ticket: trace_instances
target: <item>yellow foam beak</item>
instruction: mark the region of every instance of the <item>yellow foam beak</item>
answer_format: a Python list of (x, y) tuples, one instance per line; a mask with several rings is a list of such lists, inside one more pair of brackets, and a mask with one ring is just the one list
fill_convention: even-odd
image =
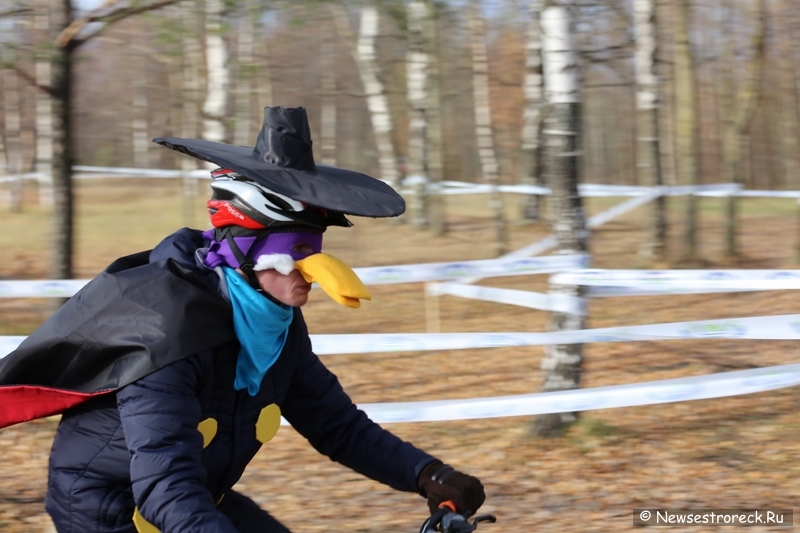
[(328, 254), (322, 253), (317, 253), (295, 262), (295, 268), (299, 270), (305, 280), (310, 283), (316, 282), (333, 300), (345, 306), (353, 308), (359, 308), (361, 304), (360, 299), (371, 300), (371, 294), (352, 269), (342, 261)]

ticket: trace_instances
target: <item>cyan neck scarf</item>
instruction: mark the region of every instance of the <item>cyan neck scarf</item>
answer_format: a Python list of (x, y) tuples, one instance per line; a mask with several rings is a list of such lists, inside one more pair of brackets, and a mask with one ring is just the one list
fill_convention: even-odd
[(259, 391), (262, 379), (267, 371), (277, 360), (284, 346), (293, 316), (292, 307), (282, 307), (260, 294), (249, 285), (245, 278), (229, 267), (223, 267), (233, 309), (234, 329), (241, 346), (237, 361), (236, 374), (234, 385), (235, 390), (246, 389), (251, 396), (255, 396)]

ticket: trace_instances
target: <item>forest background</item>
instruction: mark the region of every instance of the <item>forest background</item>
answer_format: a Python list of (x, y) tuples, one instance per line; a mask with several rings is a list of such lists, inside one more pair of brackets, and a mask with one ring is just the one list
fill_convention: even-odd
[[(360, 170), (399, 186), (403, 176), (502, 185), (545, 184), (574, 200), (578, 183), (661, 186), (733, 183), (756, 189), (800, 189), (800, 5), (790, 0), (393, 2), (111, 1), (84, 11), (68, 0), (2, 1), (0, 11), (3, 68), (0, 118), (2, 190), (11, 211), (2, 241), (13, 259), (2, 266), (0, 277), (90, 277), (128, 246), (152, 245), (152, 236), (183, 223), (200, 223), (204, 196), (189, 173), (200, 164), (150, 143), (157, 136), (201, 137), (252, 146), (265, 104), (308, 108), (317, 161)], [(399, 434), (471, 468), (488, 482), (491, 512), (500, 511), (510, 528), (570, 530), (575, 509), (597, 519), (580, 530), (622, 529), (636, 506), (791, 506), (799, 439), (794, 421), (795, 389), (750, 398), (594, 413), (563, 435), (532, 447), (528, 425), (516, 420), (397, 427)], [(588, 215), (610, 205), (587, 200), (581, 209), (541, 208), (527, 197), (494, 194), (439, 202), (412, 178), (407, 225), (357, 221), (355, 242), (332, 235), (326, 242), (354, 266), (492, 257), (546, 236), (550, 222), (567, 219), (571, 236), (558, 239), (561, 252), (585, 249), (583, 210)], [(658, 204), (592, 232), (593, 267), (612, 268), (652, 265), (782, 268), (796, 264), (792, 236), (797, 214), (781, 200), (742, 205), (738, 248), (723, 238), (724, 200), (706, 201), (692, 209), (692, 196), (671, 198), (660, 245), (649, 214)], [(493, 358), (480, 351), (405, 358), (349, 356), (329, 362), (359, 402), (422, 399), (529, 392), (543, 374), (528, 350), (507, 350)], [(359, 530), (397, 525), (397, 515), (375, 516), (363, 511), (377, 488), (313, 455), (294, 433), (285, 433), (284, 450), (262, 455), (243, 484), (293, 526), (325, 532), (340, 513)], [(692, 342), (677, 349), (667, 344), (590, 347), (581, 385), (598, 386), (792, 362), (791, 353), (779, 342), (749, 346)], [(0, 526), (6, 531), (31, 531), (47, 525), (41, 511), (46, 454), (55, 421), (46, 420), (5, 430), (0, 438), (10, 460), (0, 479)], [(775, 297), (761, 295), (651, 299), (592, 307), (592, 327), (630, 324), (632, 314), (649, 322), (728, 316), (731, 308), (772, 314), (794, 310), (790, 292)], [(388, 304), (354, 324), (323, 304), (308, 310), (317, 332), (423, 330), (418, 293), (382, 289)], [(442, 315), (449, 331), (542, 330), (554, 325), (548, 313), (498, 312), (487, 304), (449, 302)], [(80, 165), (182, 170), (186, 177), (178, 184), (148, 180), (72, 181)], [(42, 302), (3, 302), (2, 333), (25, 334), (45, 316)], [(555, 9), (568, 16), (568, 58), (542, 41), (544, 14)], [(328, 480), (315, 490), (315, 517), (303, 499), (309, 489), (269, 466), (276, 452), (281, 463)], [(382, 493), (402, 515), (403, 527), (416, 525), (420, 502)], [(547, 84), (548, 56), (552, 78), (570, 73), (568, 98), (549, 99), (557, 90)], [(573, 151), (548, 140), (553, 131), (570, 131), (578, 141)], [(569, 105), (564, 128), (545, 127), (565, 102)], [(508, 287), (535, 288), (529, 281), (509, 279)], [(75, 222), (81, 238), (77, 254), (71, 246)], [(556, 157), (573, 164), (554, 171)], [(182, 209), (167, 197), (176, 194), (185, 200)], [(449, 377), (443, 385), (437, 377), (443, 367)], [(563, 150), (548, 159), (546, 147)]]

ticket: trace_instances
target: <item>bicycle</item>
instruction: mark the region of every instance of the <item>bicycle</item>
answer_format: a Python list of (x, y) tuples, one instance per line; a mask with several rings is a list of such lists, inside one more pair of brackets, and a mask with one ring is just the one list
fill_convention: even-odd
[(450, 501), (444, 501), (439, 506), (438, 510), (429, 517), (423, 524), (419, 533), (469, 533), (476, 530), (480, 522), (496, 523), (496, 517), (492, 515), (483, 515), (475, 517), (471, 524), (468, 520), (466, 516), (456, 512), (456, 507), (454, 503)]

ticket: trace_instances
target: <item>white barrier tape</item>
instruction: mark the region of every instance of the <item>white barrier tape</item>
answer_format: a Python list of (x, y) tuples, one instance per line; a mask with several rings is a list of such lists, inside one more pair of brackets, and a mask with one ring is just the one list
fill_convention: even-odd
[(682, 378), (654, 381), (623, 385), (521, 395), (453, 400), (359, 404), (360, 408), (376, 423), (423, 422), (479, 419), (517, 416), (524, 416), (651, 405), (717, 398), (756, 393), (800, 385), (800, 364), (785, 365)]
[[(677, 186), (671, 187), (665, 186), (658, 188), (639, 186), (596, 184), (578, 184), (578, 194), (582, 197), (606, 197), (637, 196), (659, 190), (665, 195), (676, 196), (691, 194), (699, 196), (727, 196), (738, 193), (742, 188), (741, 184), (726, 183), (691, 186)], [(494, 189), (504, 193), (513, 193), (547, 195), (551, 194), (551, 188), (533, 185), (502, 185), (494, 186), (486, 184), (461, 182), (447, 180), (439, 183), (429, 182), (426, 189), (429, 194), (456, 195), (471, 194), (488, 194)], [(415, 186), (422, 182), (427, 182), (426, 178), (419, 176), (408, 176), (403, 182), (403, 192), (409, 194), (416, 194)]]
[(198, 169), (187, 171), (163, 169), (126, 168), (118, 167), (103, 167), (78, 165), (73, 167), (73, 172), (82, 173), (77, 177), (84, 178), (106, 178), (129, 177), (154, 178), (178, 178), (185, 177), (210, 179), (210, 173), (208, 170)]
[(13, 181), (28, 179), (33, 179), (40, 180), (49, 177), (47, 174), (39, 172), (28, 173), (15, 175), (8, 175), (3, 177), (0, 182)]
[[(800, 385), (800, 363), (758, 369), (754, 369), (691, 377), (614, 386), (535, 394), (456, 400), (370, 404), (359, 405), (376, 423), (438, 421), (532, 415), (660, 404), (673, 402), (714, 398), (754, 393)], [(12, 351), (25, 337), (0, 337), (0, 350), (4, 355)]]
[(587, 220), (587, 227), (591, 229), (600, 226), (617, 217), (654, 200), (662, 195), (664, 191), (658, 190), (653, 190), (645, 194), (632, 198), (613, 207), (603, 212), (593, 216)]
[(311, 335), (312, 343), (315, 353), (322, 355), (408, 351), (422, 351), (569, 344), (578, 344), (602, 342), (619, 342), (714, 338), (768, 340), (800, 340), (800, 315), (779, 315), (774, 316), (666, 323), (648, 325), (534, 333), (522, 332), (472, 333), (360, 334)]
[(88, 280), (39, 280), (35, 281), (27, 280), (19, 280), (15, 281), (0, 281), (0, 298), (25, 298), (48, 297), (58, 297), (67, 298), (72, 296), (90, 281)]
[(585, 315), (586, 307), (584, 299), (563, 294), (543, 294), (529, 291), (515, 290), (455, 283), (432, 283), (425, 286), (429, 295), (451, 295), (460, 297), (524, 307), (541, 310), (573, 314)]
[(787, 198), (800, 199), (800, 191), (775, 191), (753, 190), (743, 190), (737, 194), (737, 196), (748, 197), (760, 197), (783, 198)]
[(24, 336), (0, 336), (0, 358), (4, 357), (10, 353), (18, 347), (26, 337)]
[[(368, 285), (405, 283), (457, 279), (479, 275), (486, 277), (495, 277), (550, 273), (577, 268), (588, 264), (589, 256), (585, 254), (575, 254), (530, 258), (506, 258), (483, 260), (358, 268), (354, 270), (361, 280)], [(61, 297), (71, 297), (90, 280), (18, 280), (16, 281), (0, 281), (0, 298)]]
[[(422, 351), (572, 344), (713, 338), (761, 340), (800, 340), (800, 314), (743, 318), (667, 323), (647, 325), (533, 333), (526, 332), (452, 333), (346, 334), (310, 335), (314, 351), (318, 355), (397, 352), (402, 351)], [(0, 337), (0, 347), (14, 349), (16, 345), (12, 339), (21, 339), (21, 337)], [(8, 355), (5, 351), (0, 356)]]
[(575, 271), (558, 273), (550, 277), (550, 283), (564, 285), (578, 285), (590, 287), (590, 297), (662, 294), (693, 294), (746, 291), (785, 290), (800, 289), (800, 270), (608, 270), (587, 269)]
[(386, 284), (461, 279), (479, 275), (485, 277), (496, 277), (548, 273), (562, 271), (566, 265), (587, 265), (590, 257), (586, 254), (571, 254), (532, 258), (504, 257), (497, 259), (439, 263), (356, 268), (354, 270), (364, 284)]
[[(75, 178), (114, 178), (118, 177), (137, 178), (175, 178), (186, 177), (210, 179), (210, 173), (202, 168), (187, 172), (169, 169), (157, 169), (89, 166), (76, 164), (73, 168)], [(700, 196), (728, 196), (732, 194), (748, 197), (800, 198), (800, 191), (742, 190), (740, 184), (724, 183), (693, 186), (663, 187), (663, 194), (670, 196), (679, 196), (691, 193)], [(602, 184), (579, 184), (579, 195), (588, 197), (615, 196), (638, 196), (654, 189), (652, 187)], [(489, 185), (446, 180), (439, 184), (443, 194), (471, 194), (486, 193), (492, 189)], [(501, 185), (497, 187), (500, 192), (546, 195), (551, 193), (550, 188), (533, 185)], [(12, 175), (0, 178), (0, 182), (12, 181), (20, 179), (35, 179), (39, 180), (49, 178), (47, 174), (38, 172), (16, 175)], [(407, 192), (414, 193), (413, 189), (409, 188)]]

